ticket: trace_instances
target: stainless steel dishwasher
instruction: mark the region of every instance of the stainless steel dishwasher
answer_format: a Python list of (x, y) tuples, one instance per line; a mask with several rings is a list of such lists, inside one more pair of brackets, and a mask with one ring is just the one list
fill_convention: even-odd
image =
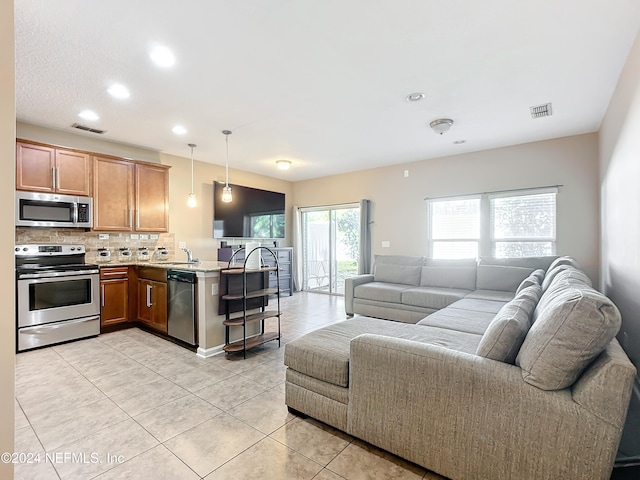
[(197, 346), (197, 282), (195, 273), (176, 270), (169, 270), (167, 273), (168, 295), (168, 335), (193, 346)]

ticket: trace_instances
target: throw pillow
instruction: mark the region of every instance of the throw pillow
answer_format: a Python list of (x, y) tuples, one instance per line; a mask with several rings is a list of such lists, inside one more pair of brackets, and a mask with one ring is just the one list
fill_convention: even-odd
[(525, 288), (512, 300), (503, 306), (494, 318), (485, 332), (475, 353), (480, 356), (503, 362), (513, 364), (530, 327), (531, 323), (531, 315), (541, 294), (541, 286), (534, 284)]
[(528, 277), (524, 279), (518, 287), (516, 291), (516, 295), (521, 291), (527, 287), (533, 285), (541, 285), (542, 281), (544, 277), (544, 270), (538, 269), (531, 273)]
[(528, 383), (544, 390), (558, 390), (571, 386), (585, 369), (604, 349), (619, 331), (621, 320), (619, 311), (610, 299), (590, 287), (566, 282), (562, 290), (556, 292), (553, 298), (540, 303), (536, 320), (530, 329), (516, 358), (516, 365), (521, 367), (524, 380)]

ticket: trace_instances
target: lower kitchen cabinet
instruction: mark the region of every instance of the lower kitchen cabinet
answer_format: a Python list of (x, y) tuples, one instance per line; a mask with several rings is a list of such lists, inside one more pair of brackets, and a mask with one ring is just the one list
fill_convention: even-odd
[(110, 267), (100, 268), (101, 316), (101, 327), (104, 327), (129, 321), (129, 269), (125, 266), (119, 267)]
[[(140, 273), (138, 273), (137, 288), (138, 292), (137, 299), (137, 320), (149, 327), (163, 333), (167, 334), (167, 285), (165, 280), (164, 282), (145, 278), (140, 278)], [(166, 278), (166, 272), (163, 270), (164, 274)]]

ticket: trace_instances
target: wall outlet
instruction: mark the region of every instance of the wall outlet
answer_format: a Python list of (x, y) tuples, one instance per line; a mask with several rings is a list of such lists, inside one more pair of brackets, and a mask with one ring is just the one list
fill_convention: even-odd
[(157, 240), (159, 239), (159, 235), (157, 234), (150, 234), (149, 238), (152, 240)]
[(381, 247), (384, 248), (389, 248), (390, 246), (390, 241), (382, 241), (381, 243)]
[(219, 291), (219, 284), (217, 283), (213, 283), (212, 286), (212, 295), (218, 295)]
[(130, 237), (130, 239), (134, 240), (138, 240), (139, 238), (139, 234), (131, 234)]
[(101, 233), (98, 235), (98, 239), (101, 240), (108, 240), (110, 237), (111, 236), (107, 233)]
[(404, 176), (405, 178), (409, 177), (409, 171), (410, 170), (406, 169), (404, 171)]
[(149, 235), (147, 234), (140, 234), (140, 239), (143, 240), (147, 240), (149, 239)]
[(180, 249), (187, 248), (186, 243), (185, 241), (180, 241), (182, 242), (179, 242), (178, 246)]

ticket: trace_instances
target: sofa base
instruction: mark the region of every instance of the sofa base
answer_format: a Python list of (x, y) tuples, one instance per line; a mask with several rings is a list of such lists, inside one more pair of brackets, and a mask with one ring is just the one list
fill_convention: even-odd
[(353, 309), (355, 314), (371, 317), (385, 319), (407, 323), (416, 323), (424, 318), (428, 315), (436, 311), (435, 309), (399, 304), (391, 304), (387, 302), (381, 302), (357, 298), (353, 300)]
[(287, 381), (285, 384), (285, 402), (288, 408), (297, 411), (336, 428), (342, 431), (347, 431), (347, 405)]

